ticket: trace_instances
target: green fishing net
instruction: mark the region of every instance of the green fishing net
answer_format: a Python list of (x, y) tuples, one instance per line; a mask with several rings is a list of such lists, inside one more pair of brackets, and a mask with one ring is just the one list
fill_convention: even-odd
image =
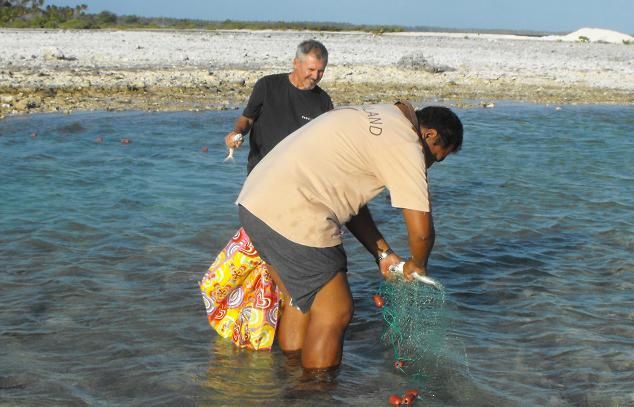
[(435, 367), (446, 352), (446, 346), (445, 341), (448, 324), (445, 314), (445, 288), (439, 284), (435, 286), (416, 281), (408, 282), (399, 277), (389, 281), (382, 282), (378, 294), (382, 297), (384, 304), (381, 309), (382, 314), (385, 321), (385, 328), (382, 338), (384, 342), (394, 350), (394, 367), (417, 382), (422, 382), (432, 374)]

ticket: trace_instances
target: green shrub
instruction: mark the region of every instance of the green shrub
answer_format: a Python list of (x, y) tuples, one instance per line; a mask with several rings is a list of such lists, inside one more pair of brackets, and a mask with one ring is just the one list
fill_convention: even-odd
[(92, 19), (74, 19), (64, 22), (60, 26), (60, 28), (69, 29), (92, 29), (100, 27), (93, 22)]

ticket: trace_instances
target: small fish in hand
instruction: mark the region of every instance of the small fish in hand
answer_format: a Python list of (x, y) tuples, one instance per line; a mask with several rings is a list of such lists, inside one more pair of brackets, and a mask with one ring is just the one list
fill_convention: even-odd
[[(231, 147), (229, 148), (229, 152), (228, 154), (224, 160), (225, 162), (228, 161), (233, 161), (233, 156), (235, 148)], [(242, 134), (236, 134), (234, 137), (234, 141), (235, 143), (239, 143), (243, 141), (244, 137)]]

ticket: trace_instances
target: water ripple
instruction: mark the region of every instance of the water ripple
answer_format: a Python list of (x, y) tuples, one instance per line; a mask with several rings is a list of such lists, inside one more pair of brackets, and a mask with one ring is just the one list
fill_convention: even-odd
[[(496, 109), (460, 111), (467, 134), (462, 152), (430, 170), (437, 241), (430, 263), (430, 273), (447, 287), (446, 355), (428, 364), (429, 375), (424, 383), (413, 383), (393, 368), (393, 351), (381, 344), (382, 318), (370, 300), (380, 281), (372, 258), (349, 235), (345, 236), (356, 315), (346, 335), (343, 364), (338, 374), (318, 380), (303, 376), (296, 359), (284, 357), (278, 349), (259, 353), (239, 351), (209, 330), (196, 282), (239, 225), (234, 202), (245, 174), (246, 150), (238, 150), (235, 164), (224, 164), (225, 149), (222, 138), (240, 112), (174, 113), (88, 113), (80, 115), (37, 115), (0, 121), (0, 142), (0, 334), (1, 398), (10, 404), (109, 405), (384, 405), (388, 395), (416, 385), (423, 390), (425, 406), (562, 406), (627, 405), (632, 402), (634, 270), (634, 194), (634, 142), (631, 138), (632, 107), (567, 107), (558, 112), (544, 106), (500, 105)], [(380, 229), (398, 252), (407, 255), (407, 239), (400, 212), (390, 207), (387, 193), (370, 204)], [(602, 123), (601, 139), (585, 130)], [(133, 139), (129, 145), (119, 143), (123, 137)]]

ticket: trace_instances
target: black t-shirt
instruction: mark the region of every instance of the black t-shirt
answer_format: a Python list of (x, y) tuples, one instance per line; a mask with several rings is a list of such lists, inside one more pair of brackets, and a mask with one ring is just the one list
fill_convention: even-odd
[(249, 139), (250, 147), (247, 169), (249, 173), (261, 159), (277, 145), (280, 141), (303, 125), (323, 113), (334, 108), (331, 99), (327, 93), (317, 86), (310, 90), (301, 90), (295, 87), (290, 81), (287, 73), (263, 76), (256, 83), (247, 105), (242, 114), (246, 117), (254, 120)]

